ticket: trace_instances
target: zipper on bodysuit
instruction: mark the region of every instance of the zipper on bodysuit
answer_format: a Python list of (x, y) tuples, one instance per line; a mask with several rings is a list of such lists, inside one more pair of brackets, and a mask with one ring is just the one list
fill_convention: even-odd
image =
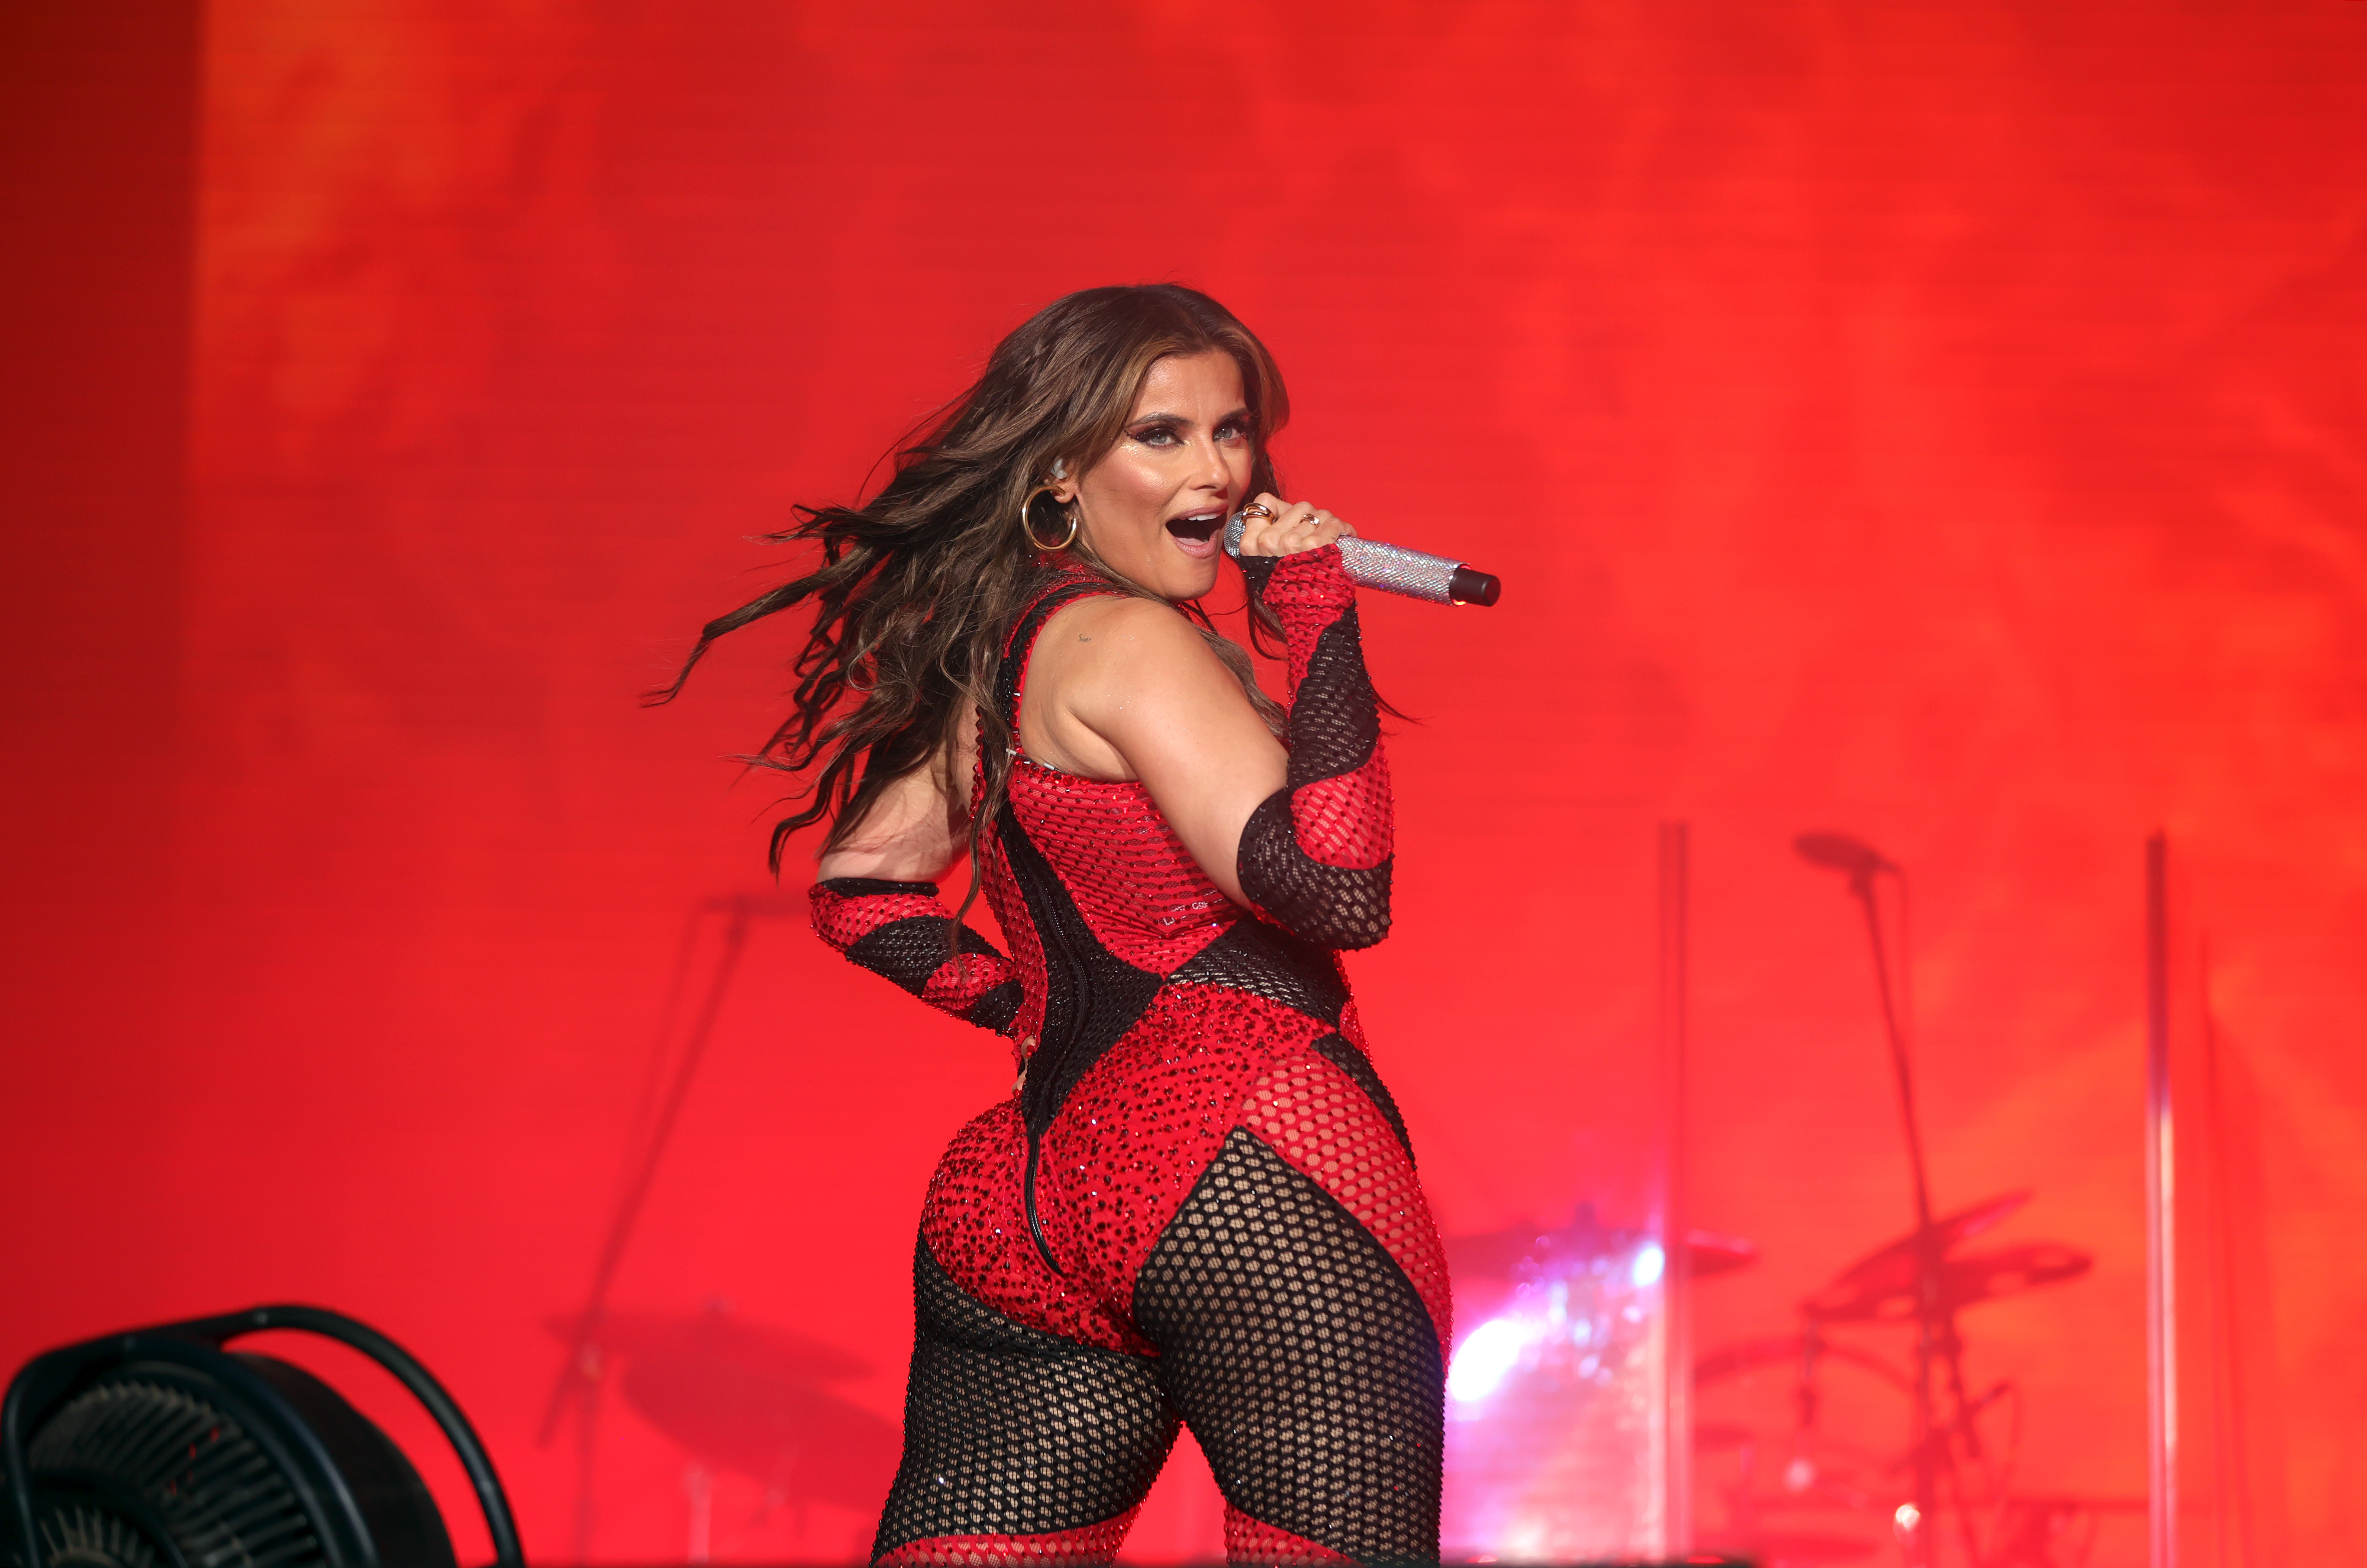
[[(1026, 1131), (1026, 1158), (1023, 1181), (1023, 1208), (1031, 1238), (1047, 1265), (1058, 1277), (1068, 1278), (1055, 1258), (1043, 1232), (1036, 1199), (1036, 1179), (1040, 1153), (1040, 1139), (1031, 1128)], [(1032, 1036), (1022, 1043), (1022, 1049), (1030, 1053), (1014, 1087), (1014, 1099), (1024, 1100), (1025, 1088), (1036, 1040)]]
[(1047, 1265), (1059, 1277), (1066, 1279), (1066, 1274), (1057, 1262), (1044, 1235), (1036, 1207), (1036, 1182), (1040, 1149), (1038, 1138), (1031, 1133), (1027, 1140), (1027, 1151), (1023, 1194), (1025, 1213), (1031, 1237)]

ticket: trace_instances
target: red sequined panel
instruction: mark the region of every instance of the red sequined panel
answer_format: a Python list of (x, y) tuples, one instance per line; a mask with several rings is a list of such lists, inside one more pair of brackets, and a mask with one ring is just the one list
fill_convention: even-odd
[(1285, 1006), (1230, 988), (1190, 984), (1164, 991), (1139, 1023), (1084, 1075), (1044, 1139), (1037, 1178), (1037, 1208), (1054, 1255), (1077, 1283), (1099, 1295), (1116, 1312), (1129, 1310), (1137, 1274), (1195, 1184), (1240, 1118), (1242, 1100), (1277, 1055), (1295, 1055), (1326, 1031), (1319, 1021)]
[(1453, 1343), (1450, 1280), (1437, 1231), (1412, 1166), (1388, 1122), (1366, 1095), (1340, 1067), (1312, 1052), (1276, 1063), (1251, 1089), (1240, 1120), (1280, 1156), (1348, 1209), (1402, 1268), (1431, 1314), (1443, 1350)]
[(1023, 1066), (1040, 1033), (1046, 1010), (1047, 965), (1041, 936), (1035, 927), (1019, 887), (999, 846), (981, 842), (980, 872), (982, 894), (1005, 938), (1007, 952), (1022, 987), (1024, 1001), (1010, 1029), (1016, 1060)]
[(1317, 1543), (1260, 1521), (1228, 1504), (1225, 1510), (1224, 1531), (1228, 1563), (1274, 1565), (1277, 1568), (1352, 1563), (1353, 1560)]
[(1062, 880), (1094, 936), (1116, 955), (1138, 967), (1162, 975), (1173, 972), (1244, 913), (1220, 892), (1181, 842), (1139, 781), (1096, 781), (1061, 773), (1023, 758), (1015, 761), (1009, 785), (1010, 810)]
[[(1032, 1564), (1053, 1568), (1110, 1563), (1140, 1510), (1138, 1506), (1114, 1519), (1070, 1530), (1029, 1536), (989, 1535), (938, 1537), (914, 1541), (892, 1550), (876, 1560), (882, 1565), (928, 1565), (932, 1568), (975, 1565)], [(1345, 1561), (1327, 1558), (1302, 1561)]]
[(1122, 1314), (1114, 1314), (1090, 1293), (1073, 1289), (1047, 1266), (1029, 1236), (1022, 1195), (1026, 1140), (1015, 1100), (1005, 1100), (976, 1118), (958, 1134), (938, 1165), (924, 1201), (921, 1232), (939, 1267), (964, 1291), (986, 1305), (1024, 1324), (1089, 1345), (1141, 1354), (1152, 1349)]
[(1353, 772), (1314, 781), (1292, 791), (1291, 816), (1297, 842), (1310, 858), (1329, 865), (1356, 869), (1376, 867), (1390, 858), (1393, 845), (1393, 800), (1385, 750), (1376, 745), (1368, 761)]
[[(1352, 1044), (1370, 1057), (1371, 1054), (1369, 1043), (1361, 1025), (1361, 1020), (1353, 996), (1342, 1008), (1338, 1027), (1340, 1032)], [(1346, 977), (1343, 972), (1342, 978), (1344, 984)]]

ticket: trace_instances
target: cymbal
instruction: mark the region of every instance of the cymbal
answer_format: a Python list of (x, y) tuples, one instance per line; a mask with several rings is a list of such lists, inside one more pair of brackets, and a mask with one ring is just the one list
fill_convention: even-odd
[[(1788, 1335), (1739, 1341), (1707, 1353), (1694, 1361), (1693, 1384), (1698, 1389), (1772, 1366), (1798, 1367), (1808, 1347), (1808, 1336)], [(1912, 1392), (1912, 1378), (1880, 1358), (1855, 1346), (1818, 1338), (1814, 1352), (1818, 1358), (1842, 1361), (1862, 1368), (1905, 1392)]]
[[(1591, 1203), (1580, 1203), (1569, 1224), (1552, 1227), (1523, 1223), (1494, 1231), (1445, 1237), (1443, 1244), (1453, 1273), (1462, 1278), (1514, 1278), (1524, 1267), (1546, 1268), (1613, 1256), (1645, 1239), (1646, 1232), (1605, 1228), (1596, 1222)], [(1732, 1272), (1756, 1260), (1757, 1249), (1749, 1240), (1697, 1229), (1686, 1231), (1688, 1266), (1694, 1280)]]
[[(622, 1364), (617, 1384), (626, 1402), (652, 1425), (704, 1461), (756, 1478), (787, 1502), (831, 1502), (860, 1511), (876, 1508), (896, 1468), (900, 1440), (894, 1424), (824, 1390), (822, 1382), (866, 1374), (870, 1364), (823, 1341), (712, 1309), (696, 1314), (604, 1313), (593, 1334), (604, 1363)], [(573, 1343), (580, 1319), (572, 1314), (546, 1318), (545, 1326), (563, 1342)]]
[[(1903, 1281), (1905, 1289), (1912, 1290), (1916, 1263), (1917, 1238), (1920, 1232), (1914, 1232), (1881, 1247), (1845, 1269), (1826, 1290), (1858, 1289), (1872, 1281)], [(1993, 1198), (1933, 1221), (1931, 1225), (1939, 1252), (1944, 1255), (1965, 1241), (1995, 1226), (2024, 1205), (2034, 1194), (2028, 1189)]]
[(1693, 1447), (1697, 1450), (1712, 1450), (1728, 1448), (1746, 1448), (1754, 1446), (1759, 1440), (1756, 1431), (1745, 1424), (1730, 1422), (1697, 1421), (1693, 1427)]
[[(2058, 1243), (2034, 1242), (1945, 1259), (1941, 1266), (1941, 1306), (1948, 1312), (2083, 1276), (2093, 1265), (2092, 1256)], [(1874, 1270), (1857, 1280), (1845, 1275), (1804, 1303), (1804, 1311), (1811, 1317), (1829, 1323), (1861, 1321), (1912, 1321), (1919, 1312), (1911, 1257), (1903, 1278), (1894, 1269)]]
[(1687, 1258), (1691, 1279), (1699, 1280), (1734, 1271), (1754, 1263), (1758, 1258), (1757, 1247), (1746, 1239), (1694, 1228), (1686, 1231)]
[[(873, 1371), (871, 1364), (836, 1347), (792, 1331), (750, 1321), (712, 1307), (697, 1313), (610, 1312), (602, 1314), (592, 1337), (605, 1359), (662, 1358), (690, 1360), (739, 1375), (768, 1379), (816, 1381), (860, 1377)], [(563, 1343), (573, 1344), (581, 1316), (570, 1314), (546, 1317), (544, 1326)]]
[(654, 1427), (704, 1461), (758, 1479), (788, 1502), (827, 1502), (860, 1511), (877, 1508), (898, 1464), (900, 1438), (895, 1424), (809, 1383), (747, 1378), (709, 1364), (657, 1358), (630, 1363), (620, 1381), (625, 1400)]

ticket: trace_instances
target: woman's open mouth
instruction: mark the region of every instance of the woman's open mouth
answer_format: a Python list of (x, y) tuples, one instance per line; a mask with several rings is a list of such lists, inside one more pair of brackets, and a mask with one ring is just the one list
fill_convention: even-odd
[(1197, 512), (1171, 519), (1164, 525), (1184, 553), (1195, 558), (1205, 558), (1214, 554), (1217, 548), (1216, 536), (1224, 525), (1227, 513), (1221, 508)]

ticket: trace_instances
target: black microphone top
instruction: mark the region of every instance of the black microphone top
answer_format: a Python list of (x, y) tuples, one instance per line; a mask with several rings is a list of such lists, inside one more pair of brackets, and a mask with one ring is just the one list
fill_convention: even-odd
[(1467, 565), (1457, 565), (1451, 575), (1448, 590), (1451, 601), (1457, 604), (1494, 605), (1501, 596), (1501, 580), (1492, 574), (1478, 570)]
[(1848, 835), (1830, 832), (1813, 832), (1802, 834), (1795, 840), (1795, 850), (1810, 863), (1842, 871), (1855, 877), (1869, 877), (1880, 872), (1896, 871), (1897, 867), (1872, 847)]

